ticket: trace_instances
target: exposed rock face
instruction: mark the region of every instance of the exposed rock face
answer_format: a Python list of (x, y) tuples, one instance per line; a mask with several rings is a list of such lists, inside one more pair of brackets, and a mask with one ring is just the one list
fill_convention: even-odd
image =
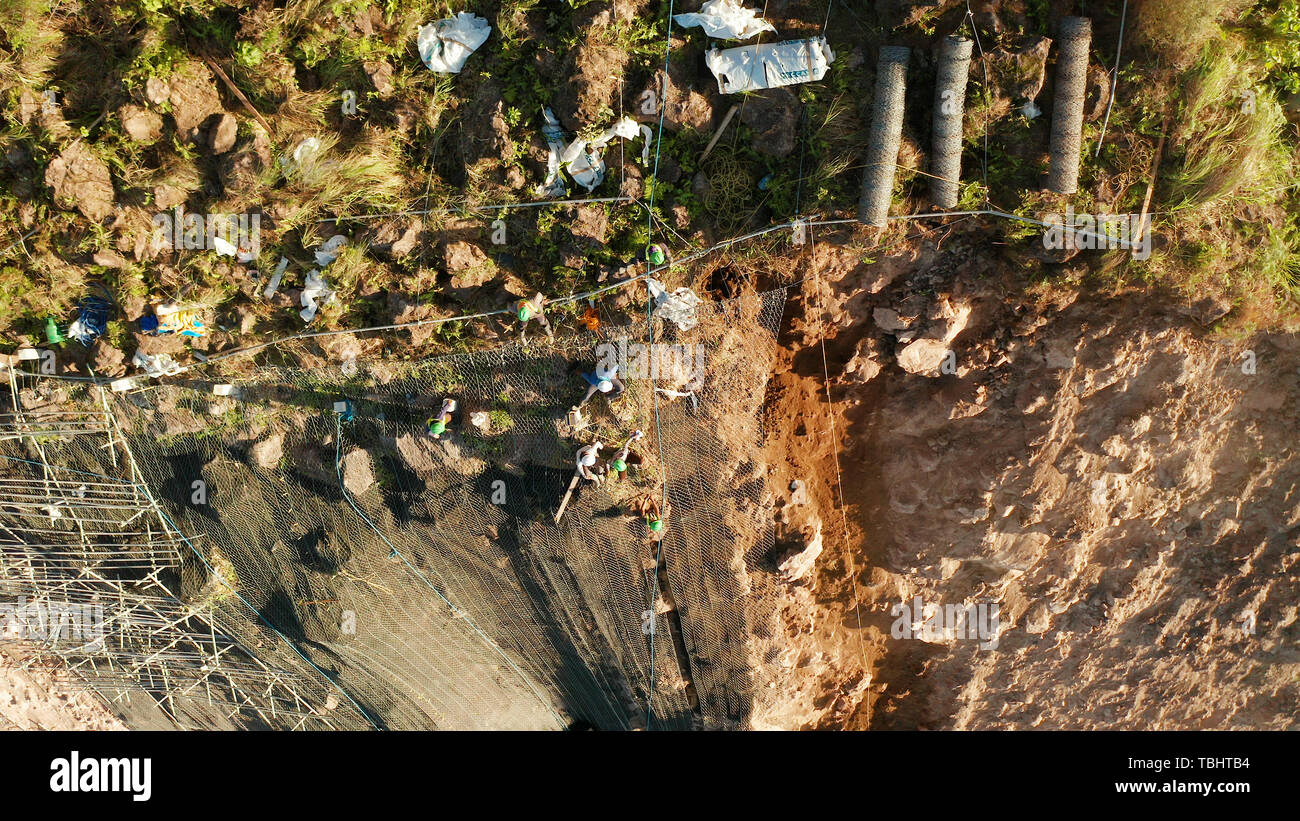
[(92, 258), (95, 264), (105, 267), (118, 269), (126, 267), (127, 261), (119, 253), (107, 249), (103, 249), (95, 252)]
[(19, 95), (17, 111), (19, 122), (23, 125), (29, 124), (32, 120), (42, 109), (42, 101), (27, 88), (23, 88)]
[(146, 80), (145, 91), (146, 98), (152, 105), (161, 105), (167, 102), (171, 93), (169, 85), (165, 80), (155, 77), (151, 77)]
[[(946, 299), (937, 306), (933, 313), (934, 323), (924, 337), (912, 341), (897, 353), (899, 367), (910, 373), (928, 376), (939, 376), (946, 361), (952, 365), (950, 373), (956, 373), (956, 358), (952, 351), (951, 343), (966, 327), (971, 311), (969, 304), (961, 303), (955, 306)], [(899, 324), (895, 312), (891, 324)], [(891, 320), (887, 313), (881, 313), (887, 321)]]
[(210, 140), (212, 152), (218, 155), (228, 152), (234, 147), (237, 133), (238, 121), (234, 116), (228, 113), (222, 113), (212, 126)]
[(938, 376), (944, 361), (949, 358), (950, 349), (946, 343), (940, 339), (922, 338), (912, 342), (897, 353), (897, 360), (900, 367), (910, 373), (928, 376)]
[(161, 209), (168, 209), (186, 202), (190, 193), (181, 188), (166, 184), (155, 185), (153, 190), (154, 196), (154, 204)]
[(417, 216), (408, 222), (399, 221), (387, 222), (378, 227), (368, 241), (369, 247), (377, 253), (393, 259), (401, 259), (412, 253), (417, 247), (423, 223)]
[(256, 464), (265, 469), (273, 469), (278, 465), (283, 456), (283, 450), (284, 438), (282, 434), (275, 434), (254, 444), (250, 451), (253, 460)]
[[(1196, 340), (1189, 327), (1120, 306), (1093, 303), (1051, 313), (1049, 323), (1034, 327), (1000, 367), (985, 366), (966, 379), (982, 381), (1006, 372), (1008, 392), (990, 393), (984, 415), (939, 426), (915, 390), (892, 392), (879, 412), (913, 435), (887, 434), (877, 447), (884, 483), (911, 488), (907, 512), (892, 505), (885, 526), (898, 548), (890, 563), (929, 602), (997, 601), (1005, 629), (997, 651), (981, 651), (960, 640), (926, 666), (925, 676), (945, 682), (921, 695), (919, 708), (946, 726), (962, 728), (1282, 727), (1294, 724), (1294, 714), (1275, 707), (1294, 698), (1294, 672), (1300, 662), (1277, 658), (1298, 585), (1276, 574), (1295, 551), (1293, 499), (1283, 498), (1297, 479), (1297, 468), (1275, 457), (1243, 458), (1240, 454), (1277, 434), (1267, 409), (1297, 401), (1295, 377), (1243, 374), (1236, 351)], [(1282, 349), (1258, 339), (1250, 345), (1267, 357)], [(940, 577), (926, 578), (921, 569), (941, 566)], [(1277, 673), (1251, 682), (1251, 669)], [(1243, 629), (1243, 614), (1251, 614), (1255, 633)], [(1217, 684), (1188, 688), (1208, 675)]]
[(262, 171), (270, 166), (272, 160), (269, 140), (261, 128), (254, 126), (254, 136), (239, 141), (233, 152), (222, 156), (218, 165), (218, 172), (223, 187), (228, 191), (236, 191), (254, 188)]
[(444, 258), (448, 272), (452, 274), (453, 287), (462, 289), (478, 287), (492, 280), (495, 273), (495, 267), (491, 260), (477, 244), (464, 240), (453, 240), (444, 242), (443, 247)]
[(1008, 89), (1015, 103), (1036, 100), (1043, 88), (1046, 76), (1046, 67), (1052, 41), (1045, 37), (1035, 37), (1028, 39), (1006, 57), (1003, 64), (1017, 80)]
[(777, 562), (778, 571), (783, 579), (788, 582), (800, 581), (810, 576), (823, 549), (822, 528), (819, 520), (810, 532), (804, 533), (803, 544), (790, 548)]
[(986, 110), (975, 120), (976, 124), (988, 122), (1007, 115), (1014, 109), (1027, 112), (1040, 107), (1035, 104), (1043, 89), (1047, 74), (1047, 64), (1053, 42), (1045, 37), (1023, 35), (1015, 38), (1009, 35), (1000, 39), (1006, 46), (989, 51), (972, 65), (971, 78), (982, 77), (987, 70), (992, 98)]
[[(390, 291), (387, 297), (387, 305), (390, 319), (393, 324), (404, 324), (434, 318), (441, 315), (450, 316), (452, 311), (439, 311), (432, 306), (419, 304), (412, 295), (408, 298), (399, 293)], [(406, 331), (411, 334), (412, 344), (418, 346), (425, 344), (437, 330), (437, 325), (425, 324), (411, 327)]]
[(384, 97), (389, 97), (394, 89), (393, 79), (393, 67), (389, 62), (382, 61), (364, 62), (363, 68), (379, 96)]
[(608, 214), (603, 207), (587, 205), (576, 206), (574, 219), (570, 226), (570, 230), (574, 236), (588, 239), (596, 243), (604, 243), (608, 226)]
[(350, 452), (344, 456), (342, 461), (343, 483), (348, 492), (355, 496), (361, 495), (376, 482), (370, 457), (366, 451), (358, 449)]
[(670, 90), (669, 98), (664, 118), (665, 127), (674, 130), (680, 130), (687, 128), (706, 133), (712, 129), (715, 116), (715, 107), (708, 97), (693, 88), (687, 87)]
[(440, 450), (439, 460), (442, 467), (469, 476), (479, 475), (486, 469), (486, 463), (480, 458), (468, 452), (454, 440), (445, 436), (438, 440), (436, 447)]
[[(823, 554), (799, 584), (780, 584), (787, 685), (755, 720), (765, 726), (912, 728), (1284, 728), (1296, 726), (1300, 657), (1288, 650), (1300, 588), (1297, 577), (1300, 465), (1275, 443), (1288, 440), (1291, 418), (1280, 410), (1300, 403), (1295, 334), (1260, 334), (1241, 344), (1207, 337), (1192, 310), (1134, 290), (1108, 299), (1057, 287), (1031, 289), (1015, 273), (980, 274), (986, 255), (959, 239), (938, 249), (920, 244), (861, 265), (854, 255), (817, 244), (791, 320), (789, 371), (777, 369), (767, 393), (785, 445), (766, 459), (775, 495), (796, 478), (806, 485), (812, 511), (834, 520)], [(894, 636), (898, 605), (919, 596), (925, 605), (996, 607), (996, 647), (945, 625), (936, 638)], [(936, 380), (895, 365), (895, 357), (920, 340), (915, 352), (954, 353), (956, 370)], [(799, 531), (805, 508), (780, 504), (777, 526)], [(818, 350), (823, 334), (831, 365), (832, 428)], [(843, 489), (849, 550), (840, 554), (839, 488)], [(871, 684), (871, 698), (854, 702), (845, 697)], [(809, 629), (830, 622), (838, 631)]]
[(81, 141), (72, 144), (50, 163), (46, 170), (45, 181), (53, 190), (54, 200), (59, 207), (69, 210), (76, 209), (93, 222), (101, 222), (113, 213), (114, 192), (108, 166)]
[(739, 114), (740, 120), (756, 132), (751, 146), (756, 152), (774, 157), (783, 157), (791, 153), (797, 144), (801, 105), (796, 95), (784, 86), (755, 92), (747, 98)]
[(863, 339), (856, 348), (854, 354), (846, 364), (844, 370), (846, 377), (859, 384), (868, 382), (878, 376), (883, 369), (877, 345), (873, 344), (874, 340), (868, 337)]
[(482, 163), (486, 166), (498, 166), (511, 143), (509, 129), (504, 118), (505, 108), (500, 89), (492, 81), (481, 85), (467, 105), (465, 114), (461, 117), (459, 149), (465, 166), (472, 172), (475, 166)]
[(52, 669), (42, 661), (36, 649), (25, 642), (10, 639), (0, 651), (0, 693), (4, 693), (0, 705), (0, 724), (15, 730), (102, 731), (128, 730), (128, 726), (106, 708), (102, 701), (87, 688), (70, 680), (60, 669)]
[(156, 113), (140, 106), (127, 104), (118, 109), (118, 116), (124, 130), (131, 139), (137, 142), (152, 143), (161, 137), (163, 122), (162, 117)]
[(115, 249), (122, 254), (130, 254), (135, 261), (142, 261), (155, 258), (169, 246), (170, 240), (164, 231), (159, 231), (152, 221), (161, 207), (156, 204), (148, 210), (141, 207), (131, 206), (116, 208), (114, 217), (108, 226), (116, 237)]
[(671, 131), (690, 129), (701, 132), (710, 132), (714, 126), (715, 116), (720, 108), (725, 112), (727, 106), (719, 106), (714, 102), (717, 98), (716, 87), (711, 88), (707, 85), (713, 78), (707, 78), (697, 89), (695, 73), (687, 71), (683, 63), (671, 62), (669, 68), (670, 81), (665, 100), (664, 85), (664, 74), (662, 68), (656, 71), (652, 85), (641, 94), (635, 102), (628, 115), (641, 122), (657, 126), (662, 106), (664, 127)]
[(427, 475), (435, 471), (438, 465), (436, 443), (431, 437), (419, 436), (412, 434), (404, 434), (396, 438), (396, 448), (411, 469), (418, 474)]
[[(201, 127), (212, 115), (222, 112), (221, 101), (209, 69), (199, 63), (190, 63), (171, 76), (166, 83), (167, 100), (171, 107), (171, 115), (181, 138), (187, 141), (195, 140), (199, 136)], [(150, 93), (147, 85), (146, 94)], [(160, 87), (154, 90), (161, 92)]]
[[(1017, 312), (999, 300), (994, 315), (965, 314), (971, 325), (954, 345), (965, 372), (940, 383), (899, 373), (877, 376), (862, 458), (887, 493), (863, 497), (864, 542), (890, 545), (877, 559), (881, 609), (916, 596), (938, 605), (998, 604), (1001, 633), (996, 650), (955, 635), (923, 652), (905, 640), (887, 646), (880, 675), (889, 685), (874, 714), (873, 726), (979, 728), (1293, 727), (1295, 714), (1278, 706), (1294, 701), (1300, 659), (1280, 657), (1300, 583), (1280, 571), (1296, 553), (1294, 488), (1300, 468), (1268, 447), (1286, 423), (1267, 411), (1300, 401), (1293, 368), (1244, 373), (1239, 349), (1198, 339), (1198, 324), (1130, 293), (1112, 301), (1058, 299)], [(1258, 360), (1285, 360), (1298, 345), (1292, 336), (1251, 339)], [(961, 300), (932, 313), (951, 327), (963, 325)], [(934, 681), (909, 695), (887, 695), (901, 682)]]
[(907, 330), (910, 326), (910, 322), (904, 322), (900, 317), (897, 311), (886, 308), (876, 308), (873, 312), (873, 318), (877, 326), (887, 332)]
[(607, 17), (592, 21), (583, 30), (586, 34), (577, 48), (565, 55), (557, 77), (568, 77), (557, 85), (552, 106), (554, 113), (566, 130), (575, 132), (589, 126), (608, 127), (612, 122), (597, 122), (603, 112), (610, 110), (628, 59), (626, 51), (612, 43), (601, 41), (612, 39), (609, 29), (611, 21)]
[(117, 377), (125, 375), (127, 371), (125, 354), (120, 350), (111, 346), (104, 338), (96, 339), (92, 352), (91, 365), (97, 375), (109, 377)]

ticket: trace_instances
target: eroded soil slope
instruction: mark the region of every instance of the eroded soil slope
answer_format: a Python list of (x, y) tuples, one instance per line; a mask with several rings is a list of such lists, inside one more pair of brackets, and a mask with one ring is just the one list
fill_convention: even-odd
[[(825, 546), (812, 575), (786, 586), (785, 616), (792, 659), (792, 694), (776, 724), (795, 727), (950, 728), (1281, 728), (1295, 725), (1300, 653), (1296, 650), (1300, 544), (1300, 463), (1293, 461), (1300, 344), (1293, 335), (1256, 335), (1233, 342), (1199, 324), (1202, 313), (1153, 293), (1070, 293), (1026, 285), (956, 237), (930, 236), (865, 257), (846, 237), (819, 243), (804, 255), (802, 292), (788, 319), (788, 366), (768, 398), (792, 446), (775, 448), (772, 467), (778, 478), (807, 480), (808, 504), (784, 498), (785, 534), (822, 530)], [(998, 603), (1002, 633), (996, 649), (980, 649), (978, 640), (892, 639), (893, 606), (918, 596), (927, 604)], [(823, 391), (819, 330), (823, 332), (835, 410), (833, 439)], [(835, 444), (849, 513), (844, 524), (835, 503)]]

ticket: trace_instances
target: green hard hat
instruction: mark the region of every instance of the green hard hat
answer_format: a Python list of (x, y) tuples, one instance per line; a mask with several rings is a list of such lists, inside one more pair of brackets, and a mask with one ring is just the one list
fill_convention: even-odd
[(663, 523), (661, 519), (656, 519), (648, 522), (648, 528), (653, 532), (660, 532), (663, 527)]
[(663, 264), (666, 258), (663, 249), (657, 244), (653, 244), (647, 247), (647, 258), (652, 264), (657, 265)]
[(626, 463), (621, 459), (615, 459), (612, 464), (613, 467), (616, 471), (621, 472), (625, 471), (627, 467)]
[(530, 319), (534, 310), (530, 303), (524, 302), (519, 305), (517, 314), (520, 321), (526, 321)]
[(442, 434), (446, 429), (446, 423), (440, 420), (432, 419), (427, 424), (428, 431), (432, 434)]

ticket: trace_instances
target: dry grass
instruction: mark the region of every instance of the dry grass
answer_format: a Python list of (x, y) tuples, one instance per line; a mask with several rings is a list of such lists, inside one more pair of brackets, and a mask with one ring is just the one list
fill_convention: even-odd
[(1221, 23), (1235, 20), (1245, 11), (1255, 4), (1255, 0), (1142, 0), (1134, 5), (1131, 30), (1139, 40), (1158, 54), (1164, 66), (1181, 70), (1191, 65), (1208, 42), (1218, 36)]
[(46, 23), (46, 16), (54, 4), (53, 0), (6, 0), (0, 7), (0, 93), (16, 92), (22, 88), (36, 89), (45, 86), (57, 59), (57, 52), (63, 38), (62, 30)]
[[(1174, 209), (1211, 206), (1247, 199), (1269, 202), (1277, 200), (1276, 189), (1292, 181), (1293, 165), (1283, 138), (1287, 125), (1282, 107), (1274, 96), (1261, 88), (1257, 89), (1249, 64), (1243, 58), (1241, 44), (1225, 38), (1208, 42), (1193, 69), (1185, 76), (1181, 97), (1185, 101), (1179, 110), (1171, 142), (1181, 166), (1171, 177), (1167, 199)], [(1242, 97), (1244, 91), (1254, 96)]]
[(366, 127), (361, 139), (347, 149), (340, 149), (338, 135), (326, 133), (319, 135), (320, 148), (286, 171), (286, 186), (278, 192), (281, 211), (279, 230), (284, 232), (317, 220), (323, 215), (350, 215), (365, 209), (372, 211), (401, 210), (408, 206), (411, 193), (405, 180), (405, 165), (398, 146), (392, 138), (376, 129)]
[(1280, 104), (1272, 92), (1261, 86), (1254, 88), (1253, 108), (1244, 105), (1238, 90), (1252, 87), (1253, 73), (1240, 42), (1220, 37), (1207, 43), (1195, 65), (1185, 75), (1160, 187), (1163, 205), (1152, 230), (1169, 241), (1164, 251), (1154, 254), (1149, 267), (1159, 278), (1176, 284), (1191, 299), (1218, 294), (1241, 306), (1253, 305), (1241, 315), (1277, 316), (1300, 295), (1300, 239), (1294, 221), (1296, 157), (1286, 141), (1286, 121)]

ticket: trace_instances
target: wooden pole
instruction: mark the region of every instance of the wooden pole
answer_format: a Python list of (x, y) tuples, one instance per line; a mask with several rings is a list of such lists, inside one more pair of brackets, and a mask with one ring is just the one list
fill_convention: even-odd
[(723, 120), (698, 160), (702, 161), (707, 158), (713, 149), (739, 108), (739, 104), (733, 104), (728, 111)]
[(571, 481), (558, 509), (554, 518), (555, 523), (558, 524), (565, 511), (573, 493), (581, 479), (581, 474), (575, 471)]

